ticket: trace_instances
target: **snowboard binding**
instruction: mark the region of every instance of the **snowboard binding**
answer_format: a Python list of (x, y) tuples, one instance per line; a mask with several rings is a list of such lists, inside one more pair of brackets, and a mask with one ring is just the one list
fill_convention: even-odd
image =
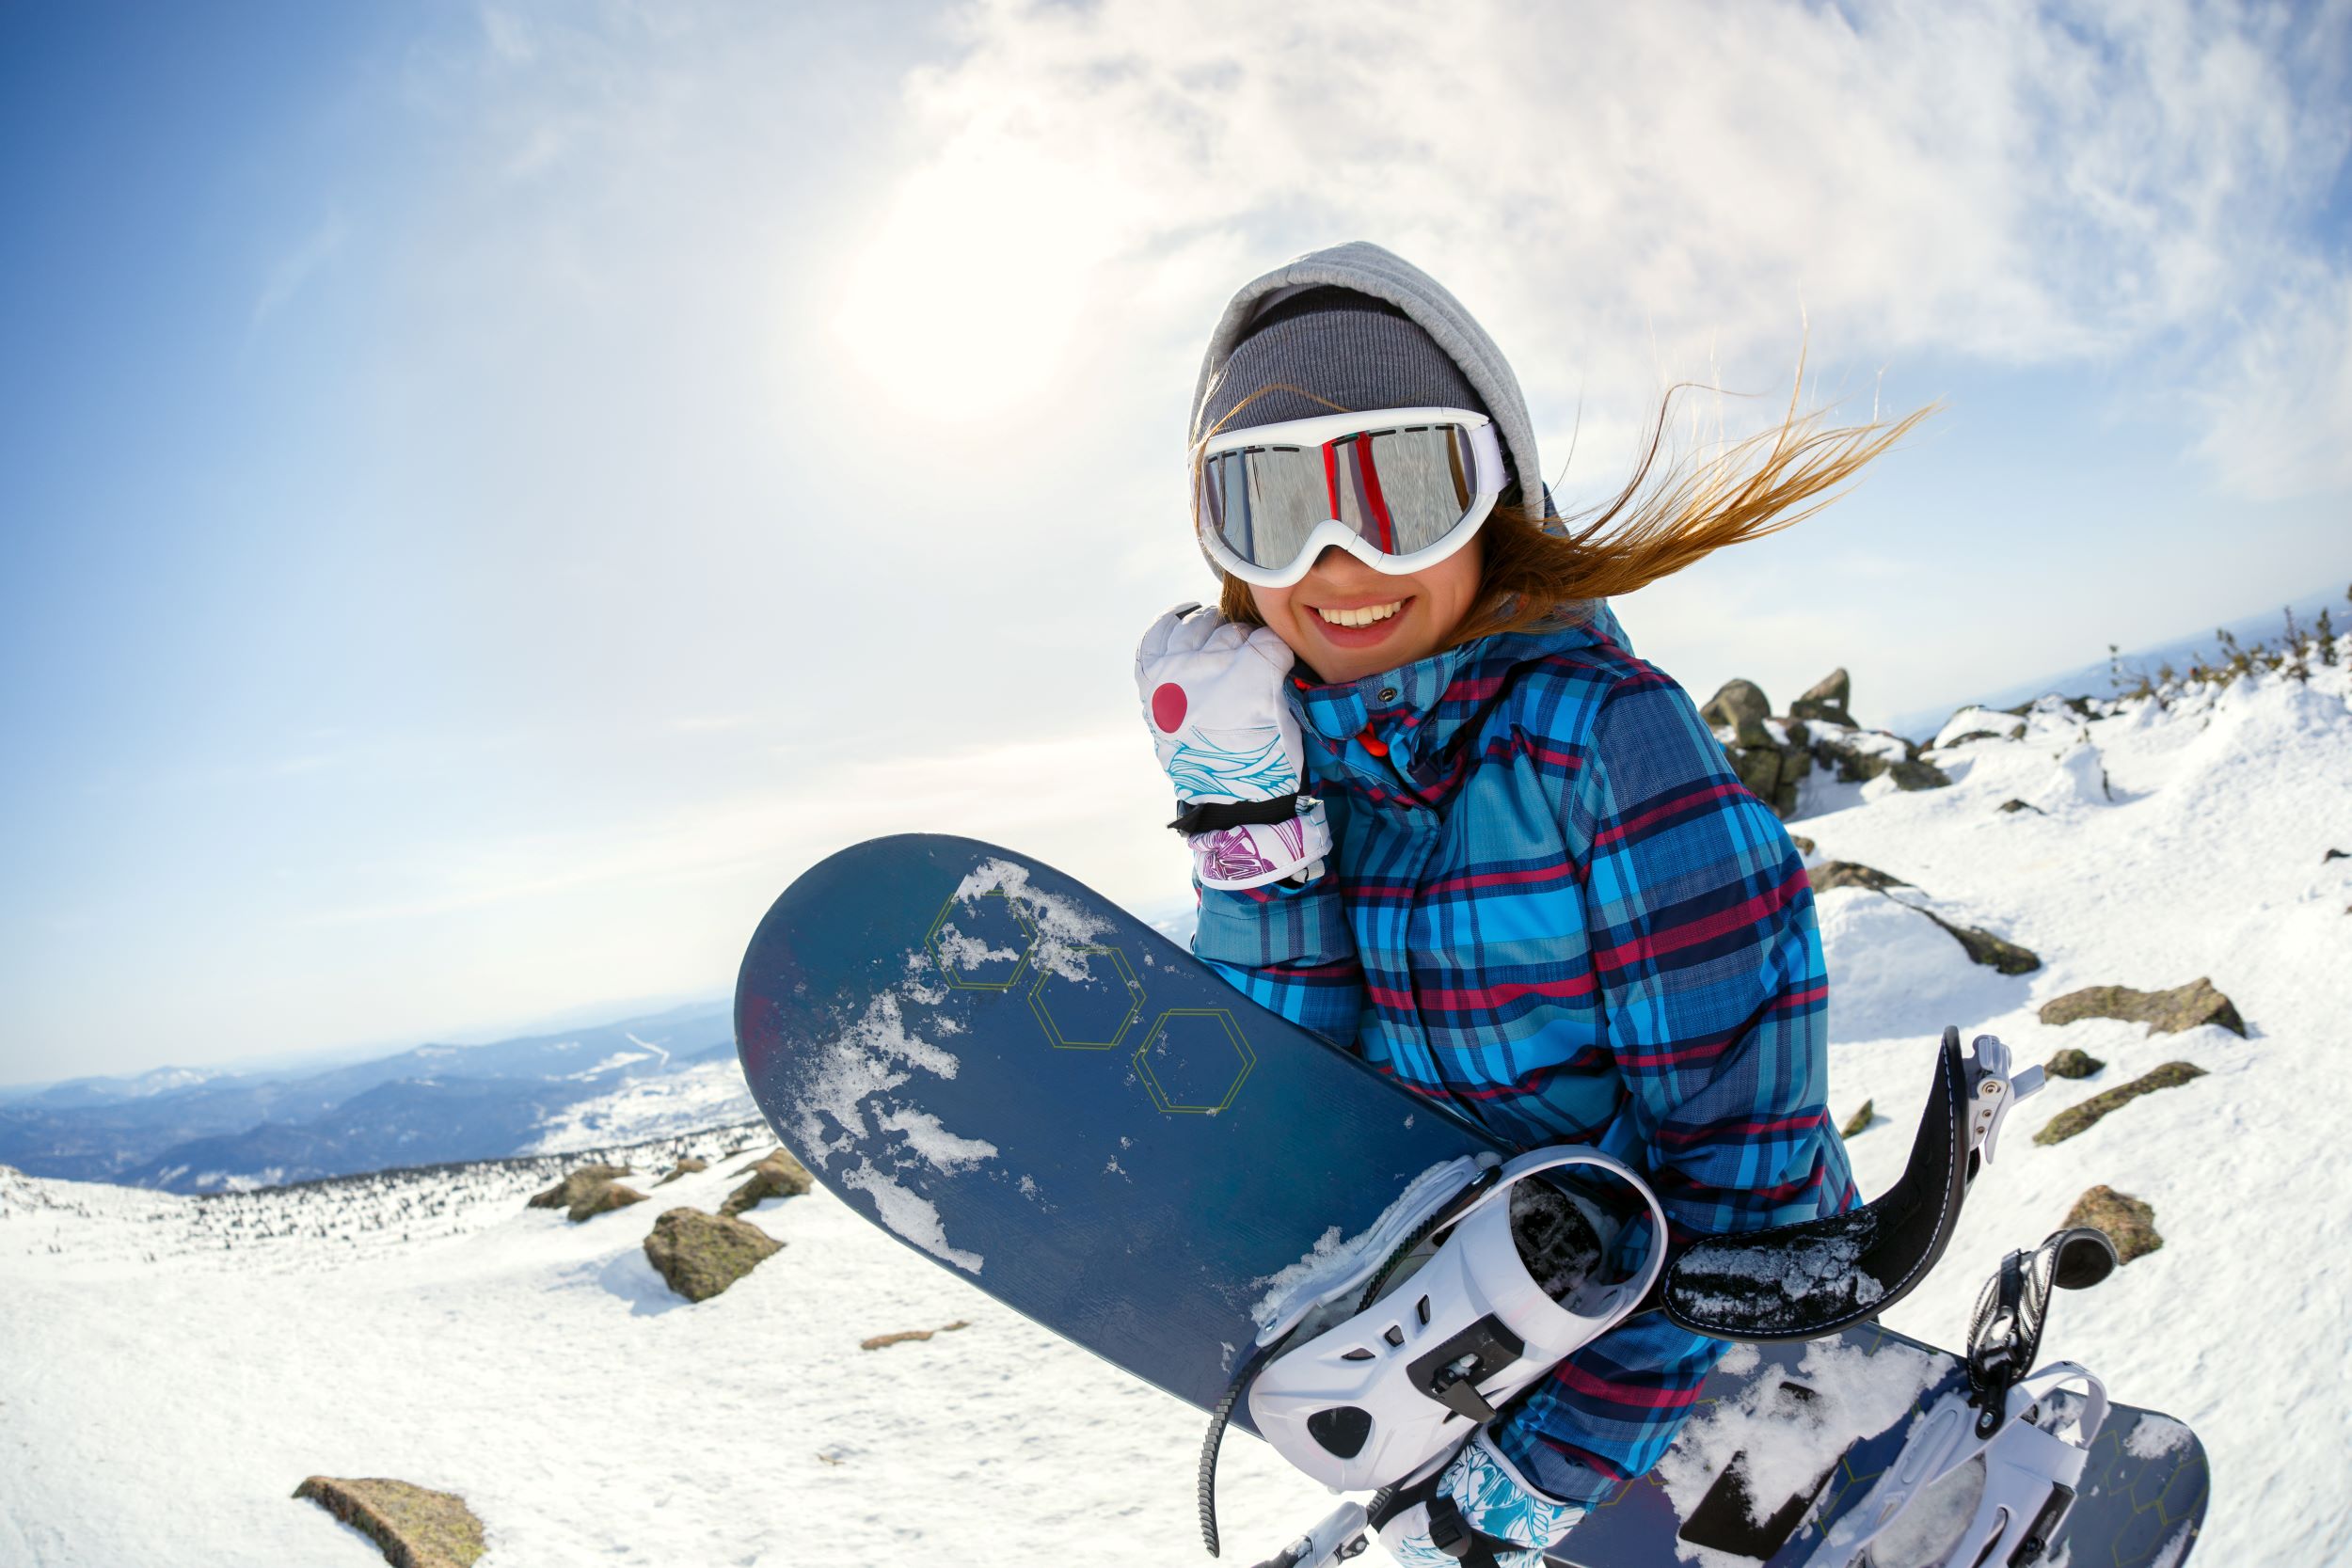
[(2042, 1561), (2074, 1501), (2090, 1449), (2106, 1418), (2108, 1403), (2102, 1380), (2078, 1364), (2062, 1361), (2036, 1373), (2032, 1370), (2054, 1289), (2089, 1289), (2111, 1274), (2118, 1258), (2110, 1241), (2096, 1229), (2069, 1229), (2050, 1236), (2040, 1247), (2010, 1253), (1980, 1293), (1970, 1338), (1967, 1390), (1945, 1396), (1915, 1425), (1892, 1465), (1862, 1501), (1827, 1531), (1805, 1568), (1974, 1568), (1980, 1563), (2022, 1568)]
[[(1478, 1425), (1581, 1345), (1632, 1316), (1656, 1309), (1681, 1327), (1714, 1338), (1766, 1342), (1822, 1338), (1881, 1313), (1914, 1290), (1946, 1250), (1970, 1183), (1993, 1156), (2009, 1105), (2042, 1086), (2041, 1068), (2015, 1070), (2007, 1046), (1983, 1035), (1963, 1053), (1957, 1028), (1946, 1028), (1934, 1079), (1903, 1177), (1880, 1199), (1856, 1211), (1755, 1232), (1672, 1244), (1664, 1208), (1641, 1176), (1613, 1158), (1583, 1147), (1545, 1148), (1429, 1184), (1420, 1202), (1382, 1216), (1359, 1266), (1310, 1300), (1282, 1303), (1213, 1418), (1200, 1457), (1198, 1495), (1205, 1546), (1218, 1555), (1214, 1471), (1225, 1424), (1244, 1394), (1255, 1427), (1289, 1463), (1336, 1492), (1408, 1486), (1438, 1472)], [(1547, 1200), (1548, 1220), (1532, 1213), (1528, 1196), (1556, 1193), (1567, 1210)], [(1336, 1513), (1305, 1540), (1338, 1527)], [(1556, 1169), (1558, 1183), (1527, 1180)]]
[[(1581, 1148), (1553, 1148), (1518, 1156), (1454, 1219), (1442, 1243), (1428, 1236), (1411, 1244), (1376, 1278), (1360, 1309), (1301, 1339), (1266, 1366), (1248, 1386), (1248, 1407), (1255, 1428), (1293, 1466), (1335, 1491), (1368, 1490), (1409, 1478), (1452, 1452), (1477, 1424), (1569, 1354), (1636, 1310), (1665, 1266), (1667, 1220), (1657, 1196), (1629, 1168), (1607, 1155)], [(1542, 1172), (1560, 1172), (1569, 1180), (1558, 1184), (1531, 1181)]]

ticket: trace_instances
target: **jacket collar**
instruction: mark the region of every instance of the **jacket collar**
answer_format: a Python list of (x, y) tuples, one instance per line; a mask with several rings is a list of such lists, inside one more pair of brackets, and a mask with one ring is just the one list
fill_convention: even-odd
[(1613, 640), (1614, 620), (1597, 618), (1585, 624), (1536, 628), (1479, 639), (1387, 672), (1347, 682), (1318, 685), (1302, 665), (1293, 676), (1292, 702), (1304, 730), (1322, 740), (1324, 752), (1363, 771), (1376, 755), (1359, 743), (1366, 731), (1384, 747), (1387, 768), (1426, 787), (1438, 784), (1438, 757), (1458, 734), (1480, 720), (1507, 684), (1513, 669), (1565, 650)]

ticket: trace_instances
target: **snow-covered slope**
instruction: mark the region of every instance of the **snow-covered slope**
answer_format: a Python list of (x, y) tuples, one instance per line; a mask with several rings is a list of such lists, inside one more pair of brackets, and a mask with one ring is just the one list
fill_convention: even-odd
[[(729, 1062), (586, 1105), (549, 1139), (566, 1157), (197, 1199), (0, 1174), (0, 1564), (347, 1564), (381, 1560), (322, 1513), (287, 1496), (310, 1472), (394, 1476), (467, 1494), (490, 1529), (488, 1568), (546, 1564), (1128, 1564), (1200, 1561), (1191, 1498), (1194, 1414), (1025, 1323), (822, 1195), (769, 1204), (754, 1216), (788, 1245), (728, 1294), (696, 1307), (672, 1297), (650, 1272), (641, 1242), (674, 1203), (712, 1209), (765, 1139), (652, 1201), (573, 1227), (521, 1199), (599, 1142), (652, 1135), (743, 1110)], [(1820, 859), (1858, 860), (1915, 884), (1898, 896), (2034, 949), (2035, 973), (2004, 978), (1895, 897), (1846, 888), (1820, 900), (1832, 967), (1832, 1109), (1841, 1119), (1867, 1097), (1883, 1119), (1851, 1145), (1864, 1187), (1882, 1190), (1899, 1169), (1945, 1022), (1995, 1032), (2033, 1062), (2075, 1044), (2109, 1063), (2099, 1079), (2057, 1083), (2014, 1114), (1945, 1266), (1892, 1316), (1897, 1326), (1935, 1341), (1960, 1338), (1981, 1275), (2008, 1249), (2041, 1238), (2087, 1187), (2106, 1182), (2153, 1204), (2166, 1243), (2094, 1291), (2060, 1297), (2044, 1358), (2074, 1357), (2099, 1369), (2118, 1396), (2190, 1420), (2205, 1439), (2217, 1481), (2200, 1562), (2218, 1568), (2305, 1568), (2352, 1559), (2352, 711), (2344, 670), (2090, 720), (2051, 705), (2016, 739), (1974, 740), (1939, 755), (1951, 788), (1819, 786), (1798, 829), (1820, 842)], [(2204, 974), (2237, 1002), (2250, 1038), (2212, 1028), (2152, 1038), (2142, 1025), (2042, 1026), (2035, 1009), (2086, 984), (2169, 987)], [(1228, 1549), (1241, 1561), (1320, 1514), (1327, 1500), (1266, 1451), (1234, 1440), (1225, 1460)], [(2058, 1111), (2165, 1061), (2195, 1063), (2208, 1075), (2126, 1105), (2089, 1132), (2054, 1148), (2030, 1135)], [(643, 1170), (750, 1132), (676, 1135), (628, 1155)], [(921, 1343), (864, 1352), (865, 1337), (900, 1329), (970, 1326)]]
[[(787, 1246), (723, 1296), (691, 1306), (666, 1291), (641, 1250), (657, 1215), (675, 1204), (714, 1210), (767, 1141), (582, 1226), (522, 1205), (573, 1159), (378, 1175), (208, 1199), (0, 1175), (0, 1562), (10, 1568), (380, 1565), (381, 1556), (291, 1491), (307, 1474), (387, 1475), (464, 1494), (490, 1528), (485, 1568), (586, 1563), (780, 1567), (927, 1563), (1023, 1568), (1107, 1554), (1123, 1564), (1188, 1563), (1198, 1557), (1189, 1475), (1200, 1423), (1194, 1414), (1005, 1310), (822, 1194), (767, 1203), (750, 1216)], [(1326, 1499), (1255, 1444), (1227, 1455), (1225, 1510), (1232, 1540), (1266, 1543), (1322, 1513)], [(720, 1152), (724, 1134), (670, 1141), (620, 1156), (657, 1175), (680, 1151)], [(863, 1352), (866, 1337), (966, 1323), (935, 1339)]]
[[(1865, 1191), (1882, 1191), (1901, 1168), (1940, 1025), (2000, 1035), (2029, 1063), (2076, 1045), (2108, 1065), (2091, 1081), (2056, 1081), (2011, 1114), (1996, 1163), (1979, 1183), (1947, 1261), (1888, 1318), (1894, 1327), (1947, 1345), (1961, 1337), (1981, 1276), (2004, 1251), (2053, 1230), (2084, 1190), (2102, 1183), (2149, 1201), (2165, 1243), (2092, 1291), (2058, 1297), (2043, 1357), (2083, 1360), (2122, 1399), (2176, 1414), (2201, 1434), (2217, 1485), (2198, 1560), (2227, 1568), (2352, 1561), (2352, 1164), (2343, 1157), (2352, 1093), (2352, 859), (2325, 859), (2330, 847), (2352, 853), (2352, 717), (2343, 668), (2317, 672), (2308, 687), (2270, 676), (2160, 708), (2143, 701), (2093, 722), (2044, 703), (2019, 740), (1979, 740), (1936, 755), (1953, 787), (1913, 794), (1828, 785), (1797, 829), (1819, 841), (1820, 858), (1861, 862), (1910, 881), (1938, 913), (2022, 943), (2043, 958), (2041, 970), (2013, 979), (1970, 963), (1945, 933), (1883, 895), (1850, 888), (1820, 895), (1820, 920), (1831, 962), (1832, 1111), (1842, 1120), (1868, 1098), (1885, 1119), (1849, 1145)], [(2169, 988), (2204, 975), (2237, 1004), (2250, 1038), (2211, 1025), (2171, 1036), (2106, 1020), (2048, 1028), (2035, 1019), (2041, 1003), (2087, 985)], [(2130, 1103), (2076, 1138), (2042, 1148), (2030, 1136), (2060, 1110), (2176, 1059), (2209, 1075)], [(2031, 801), (2039, 811), (1999, 812), (2008, 800)]]

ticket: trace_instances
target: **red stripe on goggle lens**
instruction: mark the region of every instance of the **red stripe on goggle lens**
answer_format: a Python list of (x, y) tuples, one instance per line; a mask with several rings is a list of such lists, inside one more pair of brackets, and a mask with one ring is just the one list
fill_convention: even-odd
[(1430, 425), (1351, 435), (1316, 448), (1274, 445), (1237, 449), (1207, 459), (1201, 488), (1210, 526), (1235, 556), (1271, 570), (1292, 564), (1316, 526), (1336, 517), (1376, 549), (1391, 555), (1408, 555), (1438, 543), (1464, 520), (1475, 494), (1475, 460), (1468, 434), (1456, 425)]

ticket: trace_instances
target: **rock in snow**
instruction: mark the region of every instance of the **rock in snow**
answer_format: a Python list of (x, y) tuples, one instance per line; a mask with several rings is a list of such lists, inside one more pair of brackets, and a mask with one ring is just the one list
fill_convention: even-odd
[(527, 1206), (533, 1208), (568, 1209), (579, 1203), (596, 1189), (631, 1172), (628, 1167), (598, 1164), (580, 1166), (568, 1173), (561, 1181), (531, 1197)]
[(2145, 992), (2120, 986), (2097, 986), (2068, 992), (2042, 1006), (2038, 1016), (2044, 1024), (2059, 1026), (2093, 1017), (2149, 1023), (2152, 1033), (2177, 1033), (2210, 1022), (2245, 1037), (2247, 1028), (2235, 1006), (2206, 976), (2167, 990)]
[(721, 1214), (730, 1217), (739, 1216), (769, 1197), (791, 1197), (806, 1194), (814, 1183), (811, 1175), (791, 1154), (779, 1147), (754, 1164), (750, 1178), (731, 1193), (722, 1204)]
[(708, 1162), (696, 1157), (689, 1156), (679, 1160), (669, 1172), (654, 1184), (658, 1187), (668, 1184), (687, 1175), (699, 1173), (708, 1168)]
[(579, 1224), (602, 1213), (610, 1212), (645, 1200), (645, 1195), (617, 1182), (609, 1181), (596, 1187), (573, 1204), (567, 1212), (566, 1217), (572, 1224)]
[(901, 1343), (928, 1341), (937, 1334), (958, 1331), (970, 1326), (966, 1321), (959, 1320), (938, 1328), (893, 1332), (867, 1338), (860, 1342), (860, 1350), (870, 1352)]
[(2125, 1263), (2161, 1247), (2164, 1243), (2153, 1225), (2153, 1208), (2143, 1200), (2099, 1184), (2086, 1191), (2074, 1206), (2064, 1223), (2067, 1227), (2086, 1227), (2102, 1230), (2116, 1246), (2120, 1261)]
[(2068, 1047), (2052, 1055), (2045, 1067), (2046, 1072), (2053, 1077), (2074, 1080), (2087, 1079), (2103, 1069), (2106, 1064), (2077, 1048)]
[(1991, 968), (2003, 974), (2015, 975), (2030, 973), (2042, 967), (2042, 959), (2030, 950), (1979, 928), (1947, 921), (1929, 911), (1921, 910), (1924, 914), (1958, 941), (1973, 962)]
[(1763, 724), (1770, 712), (1770, 700), (1756, 684), (1740, 678), (1725, 683), (1700, 711), (1709, 725), (1732, 729), (1740, 746), (1754, 747), (1771, 745), (1771, 738)]
[(783, 1248), (783, 1244), (744, 1220), (682, 1207), (663, 1212), (643, 1244), (649, 1261), (672, 1290), (690, 1301), (700, 1302), (715, 1297)]
[(1840, 1129), (1840, 1139), (1851, 1139), (1868, 1128), (1874, 1120), (1874, 1101), (1867, 1100)]
[(1808, 872), (1813, 890), (1818, 894), (1843, 887), (1858, 887), (1883, 893), (1891, 888), (1911, 888), (1913, 884), (1872, 867), (1847, 861), (1829, 861)]
[(1851, 678), (1847, 670), (1839, 666), (1790, 704), (1790, 715), (1802, 719), (1817, 719), (1851, 724), (1848, 713), (1851, 694)]
[(2137, 1098), (2159, 1089), (2179, 1086), (2205, 1074), (2204, 1070), (2189, 1063), (2177, 1061), (2164, 1064), (2139, 1078), (2104, 1092), (2061, 1112), (2035, 1134), (2034, 1142), (2045, 1146), (2058, 1144), (2086, 1131), (2111, 1113)]
[(303, 1481), (293, 1496), (312, 1500), (376, 1543), (394, 1568), (469, 1568), (486, 1550), (484, 1528), (461, 1497), (394, 1480), (376, 1478), (348, 1480), (313, 1475)]
[(644, 1200), (644, 1195), (616, 1182), (616, 1178), (630, 1173), (628, 1167), (588, 1164), (570, 1172), (562, 1181), (529, 1199), (530, 1208), (565, 1208), (567, 1220), (577, 1225), (594, 1217)]

